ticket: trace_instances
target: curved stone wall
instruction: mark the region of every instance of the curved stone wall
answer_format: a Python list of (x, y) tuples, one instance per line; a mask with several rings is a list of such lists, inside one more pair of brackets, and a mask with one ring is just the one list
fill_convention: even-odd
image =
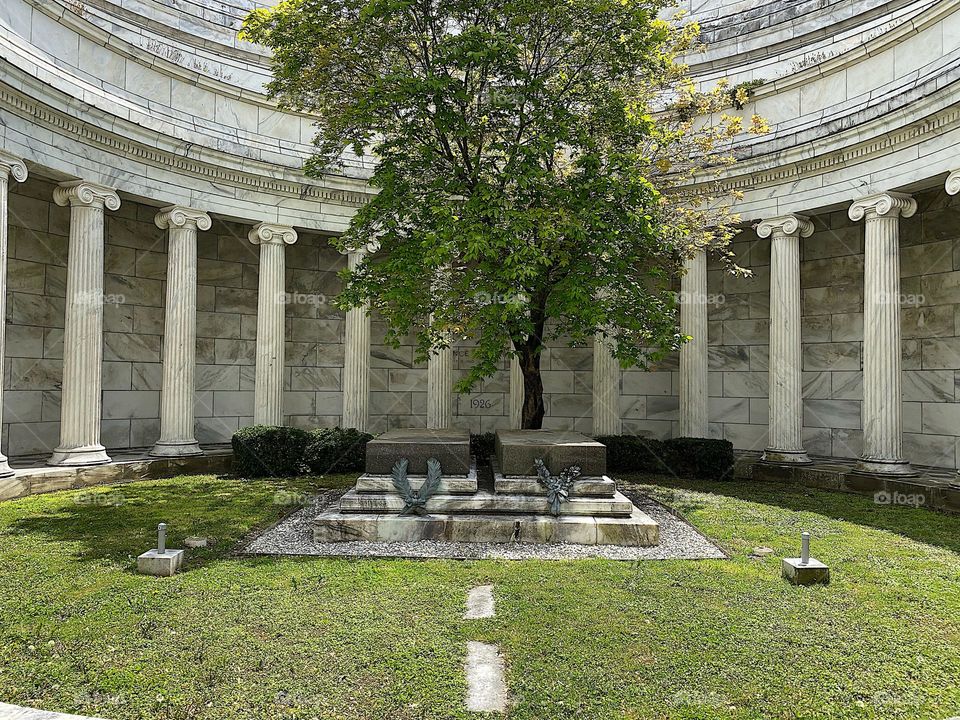
[(149, 203), (197, 206), (231, 219), (275, 222), (339, 233), (368, 193), (363, 180), (370, 172), (365, 159), (344, 156), (342, 170), (319, 181), (305, 179), (300, 170), (314, 133), (310, 117), (278, 110), (262, 91), (269, 74), (268, 61), (261, 49), (235, 39), (245, 4), (178, 3), (176, 10), (154, 0), (133, 5), (105, 0), (8, 0), (0, 9), (0, 52), (4, 81), (0, 88), (3, 147), (54, 175), (80, 177), (120, 188), (123, 193)]
[(748, 118), (754, 112), (770, 120), (771, 134), (762, 137), (738, 139), (738, 153), (742, 161), (726, 175), (728, 186), (745, 192), (738, 209), (747, 221), (785, 213), (822, 211), (849, 202), (866, 193), (937, 186), (955, 166), (952, 149), (960, 141), (957, 82), (960, 78), (960, 3), (953, 0), (902, 2), (808, 2), (783, 0), (764, 4), (712, 2), (696, 5), (694, 15), (704, 21), (705, 39), (714, 41), (705, 54), (687, 58), (698, 78), (708, 85), (725, 76), (733, 83), (763, 81), (741, 114)]
[[(365, 401), (349, 408), (343, 390), (352, 347), (345, 315), (325, 302), (339, 287), (335, 272), (347, 263), (326, 244), (369, 197), (370, 160), (349, 155), (323, 179), (307, 179), (300, 170), (314, 133), (310, 117), (278, 109), (262, 90), (270, 71), (266, 50), (236, 38), (240, 22), (257, 0), (6, 0), (0, 4), (0, 150), (27, 161), (31, 179), (10, 189), (10, 263), (3, 447), (15, 454), (51, 451), (59, 436), (70, 212), (51, 202), (55, 183), (78, 178), (118, 189), (123, 205), (105, 220), (105, 293), (104, 336), (102, 440), (109, 447), (150, 446), (159, 430), (168, 238), (152, 224), (158, 208), (180, 204), (212, 215), (213, 227), (198, 233), (196, 436), (204, 443), (222, 442), (255, 414), (259, 250), (246, 240), (252, 226), (261, 223), (295, 227), (300, 239), (286, 249), (284, 422), (306, 427), (369, 415), (369, 429), (423, 425), (427, 413), (428, 369), (414, 362), (412, 346), (386, 347), (382, 322), (370, 322)], [(687, 58), (698, 81), (707, 87), (722, 78), (751, 85), (752, 101), (740, 112), (769, 119), (771, 134), (736, 139), (739, 162), (722, 180), (744, 196), (738, 207), (745, 224), (735, 248), (754, 278), (730, 278), (708, 265), (708, 379), (709, 432), (745, 449), (762, 450), (769, 439), (770, 240), (758, 238), (752, 225), (790, 212), (812, 217), (814, 234), (798, 239), (804, 390), (802, 440), (812, 455), (856, 456), (864, 445), (864, 322), (865, 226), (846, 217), (849, 204), (871, 193), (909, 192), (920, 201), (917, 214), (900, 222), (901, 290), (913, 300), (902, 311), (904, 453), (917, 463), (956, 466), (960, 453), (954, 381), (960, 384), (960, 294), (960, 237), (957, 201), (944, 191), (944, 178), (960, 165), (960, 0), (685, 0), (680, 6), (701, 23), (707, 50)], [(655, 372), (617, 371), (594, 361), (592, 348), (549, 348), (543, 362), (549, 427), (593, 431), (601, 383), (618, 383), (618, 422), (626, 432), (663, 436), (679, 433), (682, 363), (670, 357)], [(478, 432), (510, 426), (510, 381), (506, 367), (474, 393), (455, 397), (454, 423)], [(455, 377), (467, 367), (466, 350), (456, 348), (451, 363)]]

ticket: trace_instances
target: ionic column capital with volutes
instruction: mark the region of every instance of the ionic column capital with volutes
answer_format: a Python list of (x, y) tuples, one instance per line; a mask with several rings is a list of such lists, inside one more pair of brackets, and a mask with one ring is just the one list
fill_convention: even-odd
[(28, 176), (28, 170), (23, 160), (13, 155), (0, 150), (0, 174), (8, 177), (12, 176), (17, 182), (24, 182)]
[(250, 230), (248, 234), (248, 238), (250, 242), (256, 245), (285, 244), (289, 245), (295, 243), (299, 237), (294, 227), (265, 223), (259, 223)]
[(180, 228), (196, 229), (207, 232), (213, 225), (210, 216), (202, 211), (187, 207), (175, 205), (163, 208), (155, 215), (155, 223), (157, 227), (164, 230)]
[(112, 211), (119, 209), (121, 203), (118, 194), (113, 188), (84, 180), (76, 180), (59, 184), (54, 190), (53, 197), (56, 204), (60, 206), (106, 208)]
[(947, 178), (945, 184), (945, 189), (948, 195), (954, 195), (960, 194), (960, 170), (957, 170), (950, 173)]
[(908, 194), (893, 192), (885, 192), (864, 197), (853, 202), (850, 207), (848, 213), (849, 218), (856, 222), (861, 220), (882, 217), (896, 218), (898, 217), (909, 218), (917, 212), (917, 201)]
[(756, 230), (759, 237), (766, 238), (773, 236), (781, 236), (803, 238), (811, 236), (814, 231), (814, 225), (809, 219), (801, 215), (790, 214), (764, 220), (759, 223)]

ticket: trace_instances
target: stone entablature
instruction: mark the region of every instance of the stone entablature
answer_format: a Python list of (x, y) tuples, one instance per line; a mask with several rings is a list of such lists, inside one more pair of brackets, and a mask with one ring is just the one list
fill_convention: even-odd
[[(5, 131), (4, 146), (30, 158), (29, 127), (39, 124), (67, 141), (49, 143), (58, 151), (36, 156), (36, 162), (66, 174), (111, 184), (115, 177), (134, 176), (139, 182), (129, 192), (159, 202), (198, 206), (213, 195), (209, 210), (238, 220), (265, 220), (334, 232), (342, 232), (353, 209), (367, 197), (365, 184), (332, 175), (322, 182), (306, 180), (299, 171), (314, 131), (309, 117), (279, 110), (261, 92), (269, 69), (266, 51), (232, 37), (250, 3), (229, 7), (199, 1), (173, 10), (154, 0), (128, 8), (101, 0), (80, 6), (64, 1), (10, 0), (0, 17), (0, 45), (8, 87), (0, 86), (0, 113), (18, 116)], [(946, 172), (935, 152), (952, 142), (944, 137), (953, 127), (951, 83), (959, 73), (958, 0), (871, 3), (852, 2), (710, 3), (695, 8), (701, 17), (716, 10), (722, 16), (708, 32), (752, 22), (737, 34), (735, 47), (721, 39), (694, 67), (701, 79), (712, 82), (718, 75), (707, 66), (723, 62), (718, 71), (735, 81), (766, 78), (743, 114), (757, 112), (772, 121), (772, 135), (740, 142), (744, 160), (728, 183), (747, 192), (742, 211), (748, 218), (802, 212), (854, 199), (841, 169), (903, 148), (915, 156), (877, 171), (862, 167), (880, 190), (916, 182), (922, 173)], [(104, 155), (106, 169), (99, 178), (83, 171), (92, 151)], [(347, 159), (346, 173), (364, 177), (370, 172), (369, 160)], [(319, 214), (304, 198), (327, 200)], [(278, 197), (257, 207), (254, 201), (265, 194)], [(258, 211), (269, 205), (282, 209), (264, 217)], [(128, 167), (130, 158), (143, 160), (143, 167)], [(808, 144), (815, 141), (823, 147), (811, 154)], [(762, 57), (755, 55), (760, 47), (771, 49)], [(161, 192), (179, 187), (175, 196)]]

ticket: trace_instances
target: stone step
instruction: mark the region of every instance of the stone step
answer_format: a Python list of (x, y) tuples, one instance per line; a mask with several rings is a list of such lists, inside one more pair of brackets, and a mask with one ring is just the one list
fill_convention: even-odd
[[(550, 514), (550, 506), (545, 496), (502, 494), (479, 491), (470, 495), (436, 495), (427, 500), (426, 512), (438, 514), (466, 513), (503, 514)], [(560, 515), (619, 517), (630, 517), (634, 507), (629, 499), (617, 491), (611, 498), (574, 498), (560, 504)], [(361, 493), (351, 490), (341, 497), (340, 510), (346, 513), (366, 513), (379, 514), (400, 513), (404, 508), (404, 502), (396, 492), (376, 494), (372, 493)]]
[[(467, 476), (452, 476), (442, 477), (439, 487), (438, 494), (471, 494), (476, 492), (478, 488), (477, 473), (475, 463)], [(391, 493), (396, 492), (390, 475), (384, 475), (367, 473), (358, 478), (356, 489), (358, 493)], [(413, 488), (418, 490), (426, 479), (424, 475), (414, 476), (412, 475), (408, 477)]]
[(455, 542), (520, 543), (570, 543), (590, 545), (652, 546), (659, 543), (659, 528), (655, 521), (639, 509), (634, 508), (628, 516), (620, 518), (573, 516), (492, 514), (436, 514), (423, 516), (387, 514), (330, 512), (319, 515), (312, 522), (315, 542), (339, 542), (360, 541), (383, 542), (410, 542), (429, 540)]
[[(547, 489), (534, 477), (505, 477), (497, 473), (494, 480), (495, 492), (506, 494), (531, 495), (546, 495)], [(616, 484), (611, 478), (605, 477), (583, 478), (575, 481), (571, 490), (571, 497), (584, 497), (613, 498), (616, 492)]]

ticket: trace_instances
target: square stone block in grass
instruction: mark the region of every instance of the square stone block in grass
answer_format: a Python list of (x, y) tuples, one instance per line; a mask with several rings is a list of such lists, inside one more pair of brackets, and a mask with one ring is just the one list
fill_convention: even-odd
[(600, 477), (606, 473), (606, 446), (580, 433), (565, 431), (539, 430), (502, 430), (497, 432), (496, 443), (496, 456), (500, 472), (507, 477), (536, 476), (535, 459), (542, 459), (552, 474), (558, 474), (570, 466), (579, 466), (583, 475), (589, 477)]
[(403, 457), (409, 461), (408, 470), (409, 475), (425, 475), (427, 470), (426, 464), (428, 459), (435, 458), (439, 461), (443, 475), (469, 475), (471, 468), (469, 432), (457, 430), (403, 429), (386, 432), (368, 443), (366, 447), (366, 472), (375, 475), (389, 475), (394, 465)]
[(184, 556), (184, 550), (168, 550), (161, 552), (156, 549), (152, 549), (138, 556), (137, 560), (138, 572), (142, 574), (163, 577), (168, 577), (172, 576), (181, 569)]
[(782, 562), (782, 576), (792, 584), (805, 586), (819, 584), (828, 584), (830, 580), (830, 571), (828, 566), (815, 559), (811, 558), (805, 563), (799, 558), (785, 558)]

